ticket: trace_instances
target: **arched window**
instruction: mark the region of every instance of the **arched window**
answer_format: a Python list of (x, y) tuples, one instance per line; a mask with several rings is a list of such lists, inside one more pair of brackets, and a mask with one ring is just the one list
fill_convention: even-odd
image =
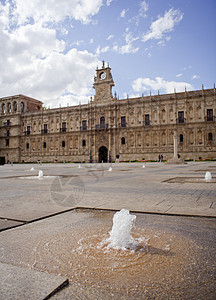
[(29, 149), (29, 143), (26, 143), (26, 149)]
[(184, 137), (183, 139), (183, 134), (180, 134), (179, 138), (180, 136), (180, 143), (183, 143)]
[(2, 104), (2, 113), (5, 114), (5, 104)]
[(13, 111), (16, 112), (17, 110), (17, 102), (15, 102), (17, 101), (13, 102)]
[(125, 145), (125, 138), (123, 136), (121, 139), (121, 144), (124, 145)]
[(20, 106), (21, 104), (20, 109), (21, 113), (24, 112), (24, 103), (22, 101), (21, 103)]
[(100, 118), (100, 128), (105, 128), (105, 117), (104, 116)]
[(62, 146), (64, 149), (65, 145), (65, 141), (62, 141)]
[(43, 142), (43, 148), (46, 148), (46, 142)]
[(86, 147), (86, 140), (82, 140), (82, 146), (85, 147)]
[(8, 112), (11, 113), (11, 103), (8, 103)]
[(208, 135), (208, 140), (211, 141), (213, 140), (213, 134), (210, 132)]

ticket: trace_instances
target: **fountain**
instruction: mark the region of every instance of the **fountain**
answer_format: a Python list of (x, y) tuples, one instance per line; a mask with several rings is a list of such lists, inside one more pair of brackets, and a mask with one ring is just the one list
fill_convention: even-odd
[(34, 171), (35, 171), (34, 167), (33, 167), (29, 170)]
[(111, 168), (110, 166), (108, 171), (112, 172), (110, 171), (112, 171), (112, 166)]
[(106, 240), (109, 244), (108, 248), (109, 247), (111, 247), (115, 249), (120, 249), (124, 250), (129, 249), (133, 249), (140, 244), (136, 241), (134, 239), (131, 235), (131, 230), (135, 225), (136, 216), (134, 215), (130, 215), (129, 211), (125, 209), (122, 209), (122, 210), (116, 213), (115, 214), (113, 218), (113, 224), (112, 229), (109, 234), (110, 234), (110, 237)]
[(79, 163), (78, 168), (81, 168), (81, 165)]
[[(214, 252), (210, 255), (214, 240), (214, 231), (208, 240), (204, 234), (206, 226), (202, 229), (203, 224), (193, 218), (186, 222), (184, 218), (178, 217), (178, 222), (176, 222), (177, 217), (168, 217), (168, 223), (164, 216), (143, 214), (130, 214), (128, 210), (124, 209), (114, 214), (109, 211), (95, 210), (77, 210), (64, 214), (64, 226), (58, 226), (62, 221), (62, 214), (41, 221), (44, 226), (36, 226), (30, 231), (23, 229), (23, 236), (32, 241), (26, 245), (14, 247), (18, 241), (14, 238), (17, 234), (15, 230), (6, 233), (12, 235), (5, 247), (5, 252), (2, 252), (2, 247), (0, 243), (0, 250), (1, 258), (5, 263), (12, 263), (19, 258), (19, 266), (51, 274), (66, 276), (70, 280), (74, 293), (82, 299), (88, 294), (87, 298), (98, 299), (110, 299), (111, 293), (114, 300), (119, 298), (130, 299), (166, 299), (168, 294), (172, 299), (178, 299), (182, 294), (186, 300), (189, 290), (191, 299), (195, 299), (197, 295), (209, 295), (209, 284), (213, 295), (215, 284), (213, 273), (215, 264)], [(137, 226), (133, 228), (136, 220)], [(48, 226), (49, 230), (43, 230)], [(203, 221), (208, 224), (209, 220)], [(198, 236), (197, 230), (201, 232)], [(201, 275), (197, 279), (197, 274)], [(205, 245), (207, 240), (209, 244)]]
[(143, 164), (142, 168), (145, 168), (145, 165)]
[(212, 180), (212, 176), (210, 172), (208, 170), (205, 175), (205, 180), (207, 181), (211, 181)]
[(43, 178), (43, 171), (39, 170), (38, 174), (38, 178), (41, 179)]

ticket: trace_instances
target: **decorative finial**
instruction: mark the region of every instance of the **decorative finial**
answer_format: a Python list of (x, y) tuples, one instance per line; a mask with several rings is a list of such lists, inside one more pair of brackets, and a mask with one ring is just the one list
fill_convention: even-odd
[(202, 90), (204, 90), (204, 85), (202, 83)]
[(105, 61), (103, 59), (102, 64), (102, 68), (105, 68)]

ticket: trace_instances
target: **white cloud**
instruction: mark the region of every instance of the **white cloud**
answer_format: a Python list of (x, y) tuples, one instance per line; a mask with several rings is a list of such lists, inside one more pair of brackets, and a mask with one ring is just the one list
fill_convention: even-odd
[[(28, 96), (42, 100), (46, 106), (57, 107), (59, 103), (77, 104), (77, 100), (86, 101), (92, 93), (92, 84), (95, 73), (95, 69), (98, 64), (97, 56), (87, 51), (79, 51), (75, 48), (66, 51), (66, 41), (58, 39), (55, 26), (42, 22), (55, 20), (57, 22), (67, 16), (72, 17), (84, 23), (89, 21), (92, 15), (94, 15), (102, 4), (102, 0), (91, 1), (87, 0), (70, 0), (61, 2), (53, 0), (51, 6), (51, 0), (42, 1), (38, 0), (32, 1), (16, 0), (16, 16), (19, 20), (19, 24), (17, 24), (13, 6), (9, 7), (7, 0), (5, 5), (0, 4), (0, 39), (1, 43), (0, 52), (0, 97), (17, 94), (25, 94)], [(58, 28), (62, 33), (62, 23)], [(83, 42), (81, 40), (75, 42), (77, 45)], [(79, 13), (79, 9), (81, 9), (85, 8), (83, 12)], [(89, 43), (93, 42), (92, 38)], [(29, 24), (26, 22), (30, 20)]]
[(193, 75), (192, 78), (192, 80), (197, 79), (201, 78), (200, 77), (199, 75)]
[(99, 55), (101, 53), (105, 53), (109, 51), (110, 49), (110, 47), (108, 46), (104, 46), (106, 47), (101, 48), (101, 46), (98, 46), (96, 50), (96, 54)]
[(114, 51), (119, 53), (120, 54), (127, 54), (131, 53), (133, 54), (139, 51), (139, 49), (137, 46), (136, 49), (133, 45), (133, 42), (139, 39), (138, 37), (133, 37), (131, 32), (128, 31), (128, 27), (126, 30), (125, 37), (126, 44), (120, 47), (116, 44), (114, 45), (113, 49)]
[(107, 40), (109, 40), (113, 38), (115, 36), (113, 35), (109, 35), (107, 38)]
[(120, 17), (123, 18), (125, 17), (126, 13), (128, 10), (129, 9), (123, 9), (120, 14)]
[(113, 0), (107, 0), (107, 6), (109, 6)]
[(74, 42), (70, 45), (74, 45), (79, 46), (84, 43), (84, 40), (78, 40)]
[(176, 77), (180, 77), (184, 74), (182, 73), (180, 73), (176, 75)]
[(175, 88), (177, 92), (181, 92), (185, 90), (185, 88), (188, 90), (192, 90), (193, 88), (194, 87), (190, 84), (185, 82), (167, 81), (165, 80), (161, 77), (156, 77), (155, 79), (145, 78), (138, 78), (132, 82), (132, 87), (135, 92), (140, 92), (140, 93), (144, 92), (148, 90), (156, 91), (161, 90), (162, 92), (169, 93), (173, 93)]
[(146, 12), (148, 11), (149, 7), (148, 3), (145, 0), (139, 3), (139, 7), (140, 7), (137, 14), (130, 19), (129, 18), (129, 22), (131, 22), (135, 23), (136, 26), (139, 26), (140, 19), (142, 18), (146, 18), (147, 16)]
[[(80, 21), (84, 23), (88, 23), (91, 21), (91, 17), (97, 14), (103, 4), (103, 0), (60, 0), (62, 1), (56, 0), (36, 0), (32, 1), (20, 0), (15, 0), (16, 7), (15, 14), (19, 23), (19, 24), (23, 24), (31, 19), (32, 19), (36, 22), (46, 23), (49, 22), (59, 22), (63, 20), (67, 17), (75, 19)], [(106, 5), (110, 4), (111, 1), (108, 1)]]
[(182, 20), (183, 16), (183, 12), (182, 14), (179, 10), (175, 10), (171, 9), (169, 11), (165, 12), (164, 16), (159, 18), (151, 24), (150, 29), (143, 37), (143, 41), (145, 42), (151, 39), (162, 39), (166, 33), (173, 31), (175, 25), (179, 23)]
[(145, 17), (146, 17), (146, 12), (148, 11), (149, 7), (149, 6), (145, 0), (140, 3), (139, 15)]

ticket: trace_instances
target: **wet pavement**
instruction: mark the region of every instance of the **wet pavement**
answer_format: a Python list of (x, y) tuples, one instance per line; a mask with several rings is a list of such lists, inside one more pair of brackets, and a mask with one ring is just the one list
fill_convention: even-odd
[[(112, 172), (108, 171), (110, 164), (83, 164), (79, 169), (77, 164), (7, 165), (0, 167), (0, 277), (9, 278), (13, 272), (14, 267), (33, 274), (46, 274), (44, 281), (46, 297), (60, 286), (65, 279), (69, 279), (70, 285), (52, 296), (52, 299), (189, 299), (214, 299), (215, 294), (216, 214), (216, 184), (212, 182), (190, 182), (189, 177), (203, 180), (206, 171), (211, 171), (214, 181), (216, 177), (216, 162), (194, 163), (179, 166), (156, 163), (146, 163), (144, 169), (141, 163), (112, 165)], [(112, 225), (112, 218), (115, 211), (124, 208), (137, 213), (137, 220), (133, 235), (141, 244), (134, 253), (122, 253), (118, 251), (107, 251), (105, 240)], [(24, 275), (13, 279), (13, 287), (8, 284), (7, 279), (0, 287), (4, 299), (45, 299), (44, 294), (38, 295), (39, 277), (35, 276), (34, 284)], [(166, 182), (174, 178), (188, 178), (183, 182)], [(40, 179), (36, 178), (39, 170), (43, 170), (44, 178)], [(23, 297), (20, 296), (19, 286), (22, 286)], [(30, 171), (33, 166), (36, 171)]]

